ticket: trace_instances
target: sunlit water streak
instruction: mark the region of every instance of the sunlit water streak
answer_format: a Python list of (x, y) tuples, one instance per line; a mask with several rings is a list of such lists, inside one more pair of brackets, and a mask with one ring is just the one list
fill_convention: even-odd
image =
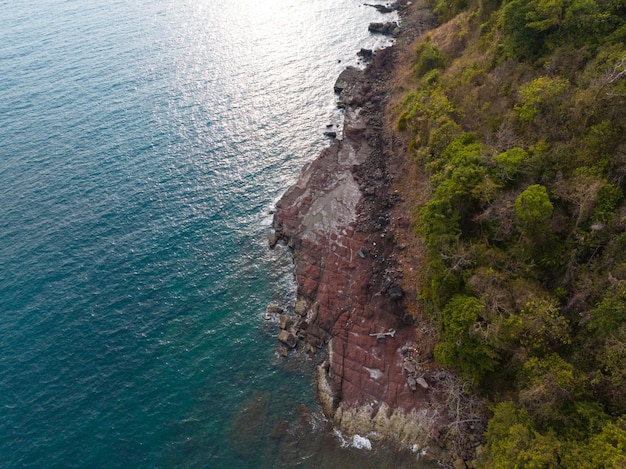
[[(273, 429), (280, 420), (296, 421), (298, 404), (306, 404), (317, 415), (311, 372), (303, 361), (284, 362), (274, 354), (274, 326), (261, 319), (270, 300), (288, 306), (294, 290), (290, 258), (283, 248), (268, 251), (269, 209), (296, 177), (299, 169), (327, 144), (321, 136), (327, 125), (341, 123), (331, 85), (344, 66), (356, 63), (355, 51), (383, 46), (384, 39), (367, 35), (367, 24), (383, 16), (355, 0), (228, 0), (122, 0), (103, 2), (92, 0), (0, 1), (0, 398), (0, 465), (7, 467), (266, 467), (285, 463), (285, 448), (268, 451)], [(319, 445), (294, 451), (289, 465), (305, 466)], [(253, 408), (255, 435), (240, 435), (241, 415)], [(331, 456), (329, 466), (347, 456)]]

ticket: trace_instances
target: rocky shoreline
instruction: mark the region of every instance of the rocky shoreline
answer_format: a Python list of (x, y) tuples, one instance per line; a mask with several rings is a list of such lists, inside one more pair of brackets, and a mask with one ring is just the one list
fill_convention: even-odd
[[(292, 347), (303, 350), (319, 361), (316, 378), (318, 397), (328, 418), (344, 432), (393, 442), (439, 460), (455, 461), (457, 467), (473, 467), (476, 451), (480, 451), (479, 421), (453, 410), (454, 398), (466, 408), (468, 399), (455, 377), (437, 367), (432, 360), (433, 334), (426, 321), (420, 322), (416, 309), (414, 292), (405, 292), (402, 231), (410, 230), (410, 217), (403, 203), (403, 193), (392, 188), (403, 172), (402, 156), (393, 151), (393, 137), (386, 123), (392, 76), (400, 53), (396, 45), (373, 53), (366, 69), (347, 68), (334, 83), (339, 106), (345, 109), (344, 131), (317, 159), (304, 168), (298, 180), (277, 203), (270, 246), (283, 241), (292, 248), (298, 295), (292, 312), (280, 314), (279, 350), (285, 356)], [(383, 29), (408, 44), (432, 26), (432, 16), (420, 5), (402, 0), (388, 8), (398, 11), (403, 22), (400, 28), (387, 26)]]

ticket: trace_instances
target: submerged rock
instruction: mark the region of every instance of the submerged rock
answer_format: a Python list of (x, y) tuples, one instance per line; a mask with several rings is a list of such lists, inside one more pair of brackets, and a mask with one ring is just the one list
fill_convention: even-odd
[(268, 417), (270, 398), (269, 393), (261, 393), (259, 392), (243, 403), (237, 411), (229, 430), (229, 441), (238, 456), (246, 463), (252, 463), (259, 449), (262, 440), (259, 439), (259, 435), (263, 435), (266, 430), (266, 426), (268, 422)]

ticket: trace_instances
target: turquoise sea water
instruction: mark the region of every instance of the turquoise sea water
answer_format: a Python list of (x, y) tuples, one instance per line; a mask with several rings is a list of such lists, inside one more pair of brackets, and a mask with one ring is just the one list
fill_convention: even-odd
[(275, 325), (261, 318), (269, 301), (289, 306), (294, 290), (290, 257), (283, 248), (268, 251), (269, 211), (300, 171), (327, 144), (321, 136), (327, 125), (341, 122), (331, 85), (344, 66), (356, 63), (356, 50), (383, 46), (384, 40), (367, 34), (367, 24), (384, 17), (358, 0), (6, 0), (0, 2), (0, 467), (337, 467), (397, 464), (392, 456), (340, 449), (339, 440), (322, 432), (321, 415), (315, 401), (310, 364), (300, 358), (285, 360), (275, 355)]

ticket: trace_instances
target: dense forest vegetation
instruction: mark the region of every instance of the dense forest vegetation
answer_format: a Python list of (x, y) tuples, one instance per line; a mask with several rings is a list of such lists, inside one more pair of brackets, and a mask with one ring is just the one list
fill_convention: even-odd
[(611, 468), (626, 466), (626, 0), (431, 0), (440, 25), (415, 46), (410, 89), (398, 109), (397, 129), (411, 139), (409, 150), (430, 188), (429, 196), (416, 210), (416, 230), (424, 240), (427, 262), (422, 266), (419, 301), (437, 325), (438, 341), (434, 356), (441, 365), (454, 369), (491, 403), (484, 467), (530, 467)]

